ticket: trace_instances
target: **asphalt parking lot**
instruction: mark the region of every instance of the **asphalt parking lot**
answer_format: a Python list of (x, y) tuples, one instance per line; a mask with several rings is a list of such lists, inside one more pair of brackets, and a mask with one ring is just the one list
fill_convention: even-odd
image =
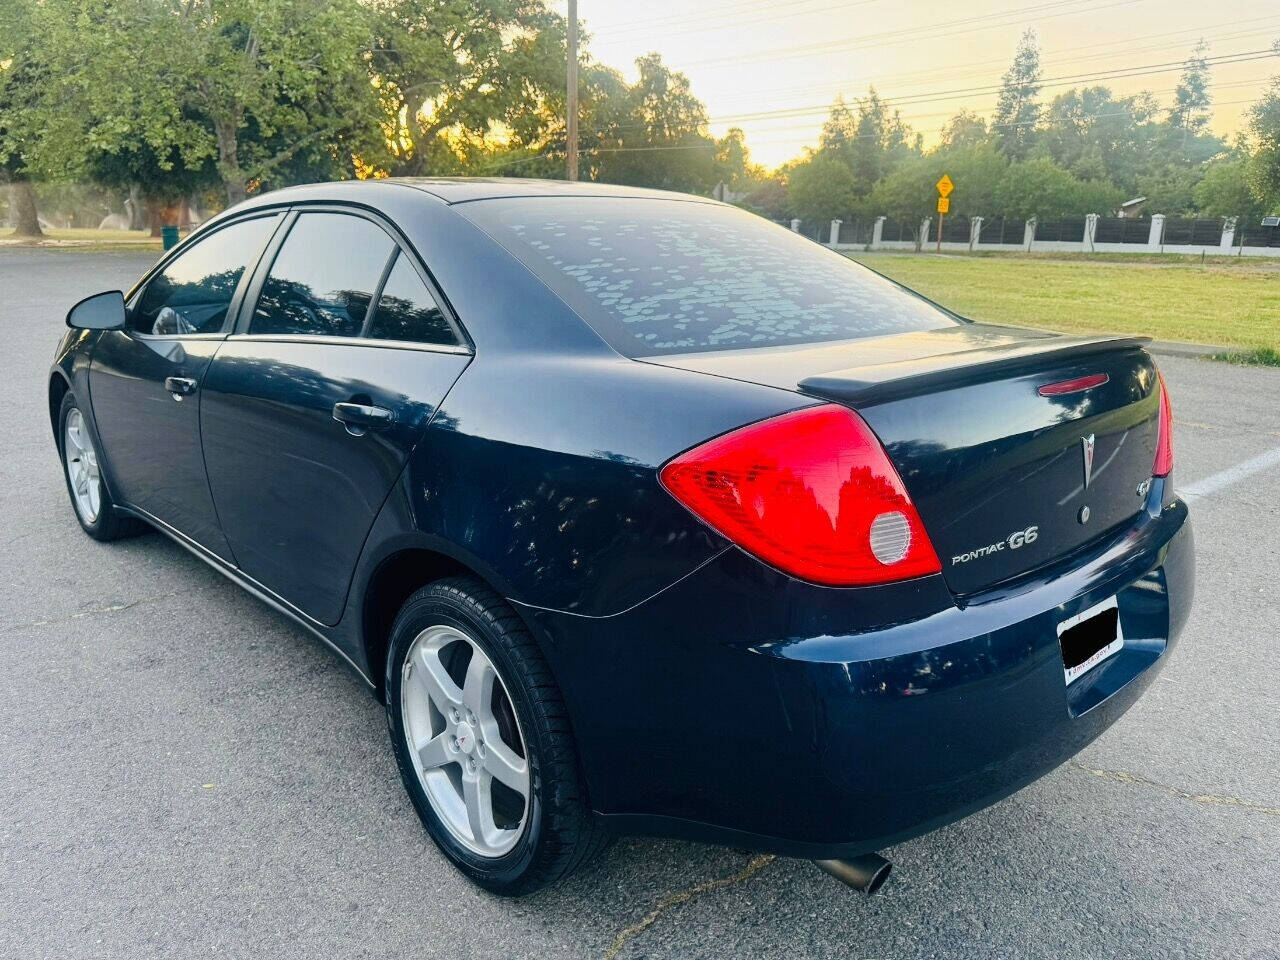
[(388, 748), (382, 709), (332, 652), (158, 534), (106, 546), (85, 538), (72, 517), (53, 444), (45, 400), (46, 372), (67, 306), (87, 293), (131, 284), (151, 255), (0, 250), (0, 540), (0, 957), (402, 957), (1280, 957), (1280, 614), (1280, 371), (1161, 357), (1175, 405), (1175, 479), (1193, 498), (1199, 569), (1195, 614), (1170, 664), (1139, 705), (1075, 761), (988, 810), (888, 851), (896, 872), (875, 898), (861, 898), (806, 863), (675, 842), (625, 839), (569, 882), (521, 901), (497, 900), (468, 885), (436, 852), (409, 807)]

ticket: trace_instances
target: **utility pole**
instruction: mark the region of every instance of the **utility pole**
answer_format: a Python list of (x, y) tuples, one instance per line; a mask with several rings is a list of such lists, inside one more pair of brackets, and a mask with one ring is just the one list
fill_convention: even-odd
[(568, 0), (568, 45), (567, 68), (567, 158), (566, 174), (569, 181), (578, 181), (578, 41), (577, 0)]

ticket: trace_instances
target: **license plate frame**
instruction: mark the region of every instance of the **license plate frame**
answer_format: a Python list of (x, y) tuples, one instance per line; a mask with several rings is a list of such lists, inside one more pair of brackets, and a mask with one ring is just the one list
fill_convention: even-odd
[[(1066, 685), (1070, 686), (1090, 670), (1118, 653), (1125, 646), (1117, 599), (1114, 595), (1058, 623), (1057, 632)], [(1109, 633), (1114, 622), (1114, 634)]]

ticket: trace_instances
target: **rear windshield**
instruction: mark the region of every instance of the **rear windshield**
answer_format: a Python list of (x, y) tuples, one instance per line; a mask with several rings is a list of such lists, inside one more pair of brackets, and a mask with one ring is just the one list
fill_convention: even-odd
[(619, 352), (634, 357), (852, 339), (951, 326), (959, 321), (848, 259), (771, 222), (731, 207), (703, 203), (633, 198), (530, 197), (463, 204), (457, 208), (523, 262)]

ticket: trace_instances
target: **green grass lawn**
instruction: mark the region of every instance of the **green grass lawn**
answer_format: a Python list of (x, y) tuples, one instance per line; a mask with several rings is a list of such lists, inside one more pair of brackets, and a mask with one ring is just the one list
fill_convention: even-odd
[(1167, 258), (1143, 262), (1109, 260), (1104, 254), (1091, 259), (1052, 260), (1039, 257), (861, 253), (854, 258), (973, 320), (1048, 328), (1068, 332), (1112, 332), (1146, 334), (1156, 338), (1250, 349), (1280, 349), (1280, 261), (1236, 258), (1186, 258), (1180, 262)]
[(149, 231), (100, 230), (95, 228), (52, 228), (44, 230), (44, 237), (36, 240), (14, 237), (11, 231), (0, 231), (0, 249), (11, 246), (29, 246), (44, 249), (62, 249), (103, 251), (161, 249), (161, 239), (150, 235)]

